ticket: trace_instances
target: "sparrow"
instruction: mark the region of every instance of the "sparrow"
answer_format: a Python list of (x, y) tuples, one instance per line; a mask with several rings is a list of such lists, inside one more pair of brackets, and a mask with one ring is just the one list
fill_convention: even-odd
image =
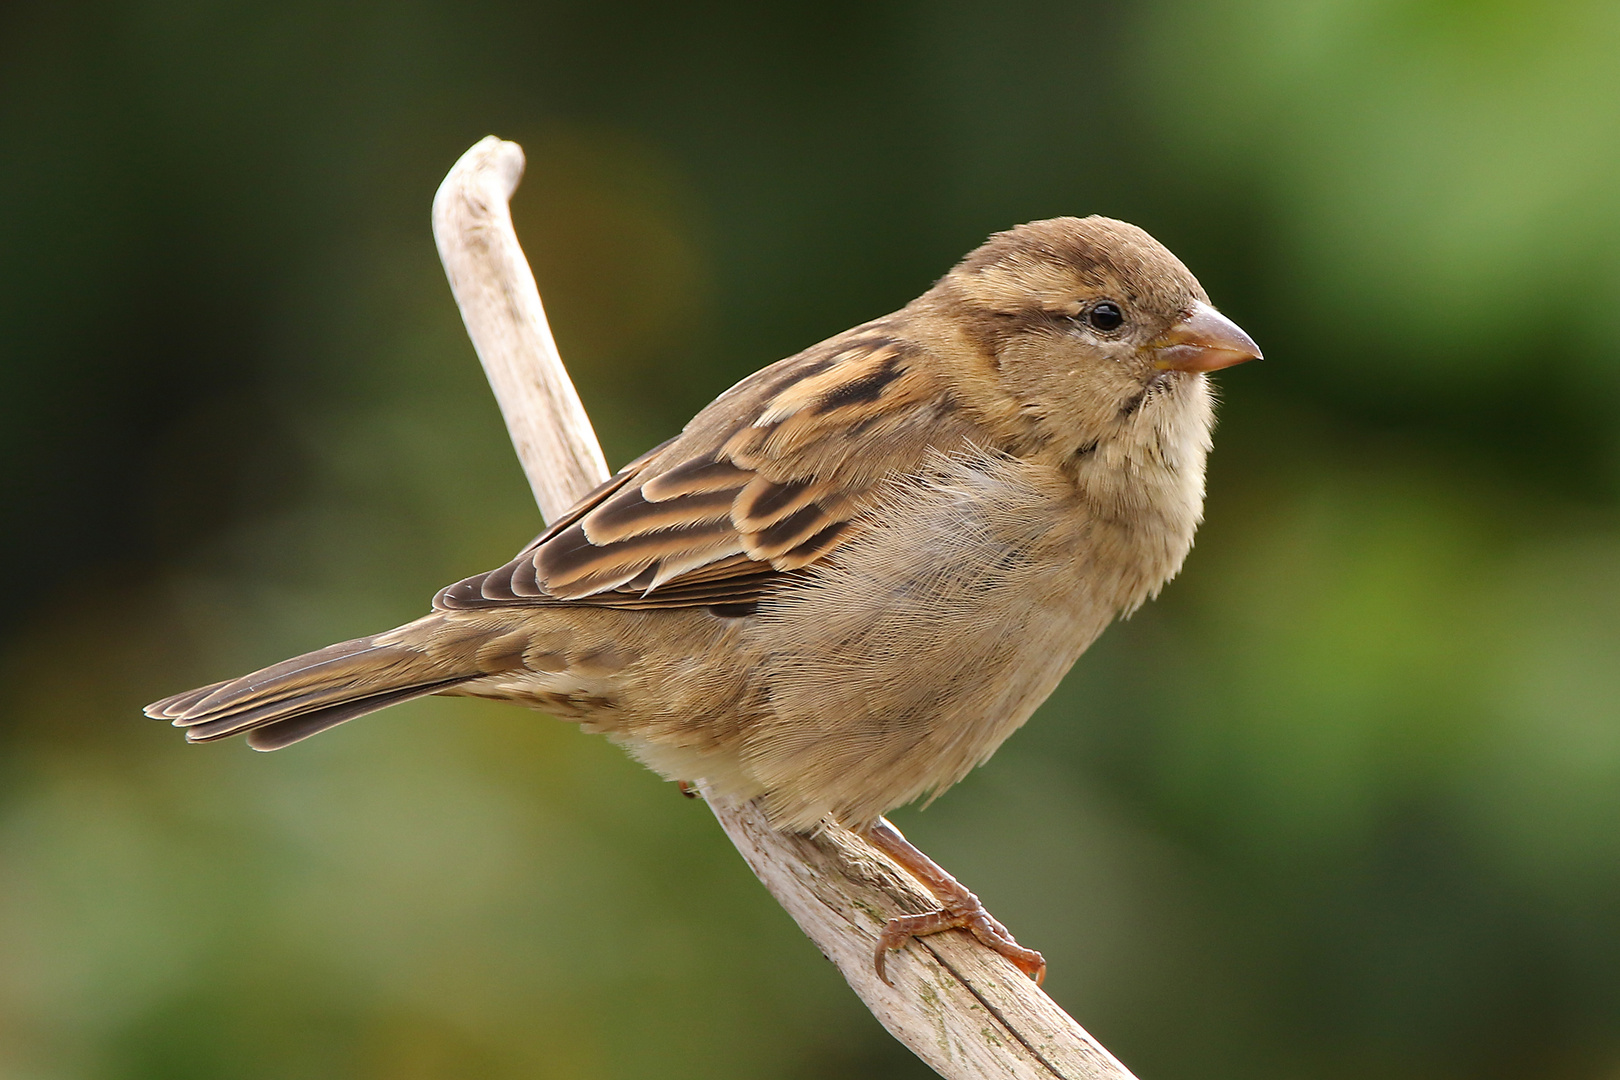
[(1215, 308), (1189, 269), (1140, 227), (1098, 216), (1035, 221), (992, 236), (913, 302), (762, 369), (721, 394), (672, 439), (636, 459), (562, 515), (506, 565), (443, 588), (424, 618), (152, 703), (144, 710), (201, 743), (244, 733), (251, 748), (273, 751), (388, 705), (436, 693), (524, 704), (607, 736), (663, 776), (732, 800), (756, 800), (775, 828), (808, 833), (833, 820), (865, 836), (933, 891), (940, 910), (889, 921), (874, 950), (876, 966), (912, 937), (960, 926), (1038, 979), (1045, 960), (1019, 945), (966, 888), (903, 839), (882, 815), (958, 782), (1019, 727), (1110, 622), (1137, 609), (1179, 571), (1200, 523), (1215, 404), (1207, 373), (1262, 356), (1253, 340)]

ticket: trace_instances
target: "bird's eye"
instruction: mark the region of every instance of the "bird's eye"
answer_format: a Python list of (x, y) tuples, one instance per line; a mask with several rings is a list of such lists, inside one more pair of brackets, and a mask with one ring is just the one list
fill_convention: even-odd
[(1084, 316), (1089, 326), (1101, 332), (1111, 332), (1118, 329), (1124, 323), (1124, 315), (1119, 305), (1112, 301), (1105, 300), (1092, 305)]

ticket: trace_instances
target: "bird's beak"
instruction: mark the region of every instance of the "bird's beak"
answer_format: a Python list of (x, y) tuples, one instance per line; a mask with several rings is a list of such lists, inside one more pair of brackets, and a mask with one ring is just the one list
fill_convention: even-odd
[(1206, 303), (1198, 302), (1189, 315), (1149, 345), (1154, 354), (1154, 365), (1157, 369), (1190, 372), (1207, 372), (1217, 370), (1262, 357), (1259, 347), (1241, 328)]

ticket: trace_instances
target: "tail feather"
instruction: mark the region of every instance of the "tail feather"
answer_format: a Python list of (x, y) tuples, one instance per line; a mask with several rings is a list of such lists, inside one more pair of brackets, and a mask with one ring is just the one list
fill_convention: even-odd
[(145, 714), (186, 729), (188, 742), (212, 741), (248, 731), (248, 745), (261, 750), (278, 749), (338, 724), (395, 703), (431, 694), (482, 675), (463, 649), (433, 647), (441, 638), (443, 615), (436, 614), (397, 630), (344, 642), (275, 664), (247, 675), (174, 695), (146, 706)]
[(146, 707), (148, 715), (173, 721), (176, 726), (187, 727), (257, 706), (268, 706), (343, 684), (369, 682), (386, 673), (391, 660), (408, 660), (421, 652), (393, 646), (394, 651), (405, 655), (396, 657), (385, 655), (372, 658), (370, 654), (380, 650), (374, 635), (339, 643), (286, 660), (249, 674), (169, 697)]
[(234, 680), (224, 680), (178, 694), (173, 695), (145, 707), (146, 714), (155, 718), (176, 718), (181, 716), (194, 705)]
[(469, 677), (461, 677), (423, 686), (408, 687), (327, 707), (262, 724), (247, 732), (246, 741), (251, 748), (262, 751), (272, 751), (294, 743), (349, 720), (394, 704), (435, 693), (444, 688), (467, 681)]

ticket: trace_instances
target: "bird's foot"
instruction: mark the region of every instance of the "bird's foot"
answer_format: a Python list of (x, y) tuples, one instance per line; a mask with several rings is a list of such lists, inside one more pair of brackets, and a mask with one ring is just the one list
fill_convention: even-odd
[(951, 929), (965, 929), (983, 944), (999, 953), (1039, 983), (1044, 979), (1046, 965), (1041, 953), (1019, 945), (1003, 925), (990, 915), (976, 896), (909, 842), (883, 818), (865, 833), (866, 838), (919, 880), (941, 903), (941, 908), (933, 911), (890, 919), (880, 934), (874, 952), (875, 967), (879, 977), (887, 984), (886, 961), (889, 952), (902, 947), (911, 939)]
[(966, 893), (967, 906), (954, 905), (917, 915), (897, 917), (888, 921), (878, 938), (874, 958), (877, 975), (887, 984), (892, 985), (886, 973), (887, 952), (900, 948), (913, 938), (958, 928), (968, 930), (977, 940), (1004, 956), (1023, 972), (1036, 980), (1038, 984), (1044, 980), (1046, 965), (1042, 953), (1020, 946), (1001, 923), (991, 916), (973, 894)]

